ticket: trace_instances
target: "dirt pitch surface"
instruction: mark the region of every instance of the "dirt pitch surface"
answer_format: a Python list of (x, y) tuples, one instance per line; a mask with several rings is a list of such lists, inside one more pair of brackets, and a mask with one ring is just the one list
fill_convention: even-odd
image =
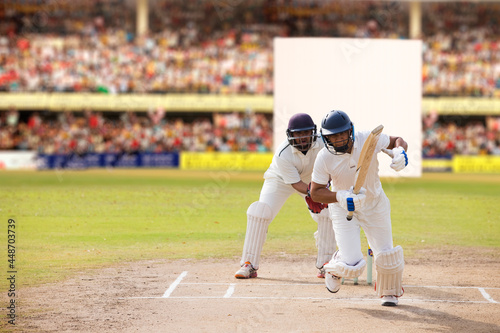
[(366, 273), (361, 276), (358, 286), (347, 280), (337, 294), (331, 294), (325, 289), (323, 279), (317, 278), (313, 257), (274, 256), (262, 258), (258, 279), (238, 280), (232, 276), (238, 267), (237, 260), (160, 260), (131, 263), (81, 273), (67, 281), (20, 290), (18, 301), (16, 330), (25, 332), (281, 332), (500, 332), (500, 261), (492, 255), (468, 257), (464, 255), (428, 253), (420, 259), (406, 260), (404, 275), (405, 294), (397, 307), (382, 307), (372, 287), (366, 284)]

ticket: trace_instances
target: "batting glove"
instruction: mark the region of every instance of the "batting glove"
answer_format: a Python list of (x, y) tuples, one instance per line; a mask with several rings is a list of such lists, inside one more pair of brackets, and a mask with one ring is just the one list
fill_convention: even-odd
[(389, 150), (384, 148), (383, 151), (384, 152), (391, 157), (392, 157), (392, 162), (390, 166), (390, 167), (396, 171), (400, 171), (405, 168), (408, 164), (408, 159), (407, 154), (404, 149), (405, 148), (400, 147), (396, 147), (395, 149)]
[(336, 192), (337, 201), (342, 208), (348, 211), (358, 210), (362, 208), (366, 199), (366, 189), (361, 187), (359, 194), (354, 194), (351, 186), (351, 190), (343, 190)]

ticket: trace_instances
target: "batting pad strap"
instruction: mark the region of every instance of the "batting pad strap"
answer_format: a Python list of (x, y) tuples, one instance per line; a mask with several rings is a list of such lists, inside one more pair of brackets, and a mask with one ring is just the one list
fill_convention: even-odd
[(348, 278), (348, 279), (355, 278), (359, 277), (363, 272), (366, 265), (366, 261), (362, 258), (355, 266), (351, 266), (346, 264), (342, 262), (335, 262), (324, 265), (324, 268), (327, 273), (330, 273), (339, 277)]
[(404, 256), (402, 246), (398, 246), (390, 250), (382, 252), (377, 255), (375, 259), (377, 274), (376, 290), (379, 297), (387, 295), (392, 295), (397, 297), (402, 296), (403, 292), (402, 283), (402, 278), (404, 267)]

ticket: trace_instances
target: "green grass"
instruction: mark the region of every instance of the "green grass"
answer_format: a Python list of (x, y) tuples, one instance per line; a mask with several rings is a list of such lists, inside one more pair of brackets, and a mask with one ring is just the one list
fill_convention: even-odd
[[(246, 227), (246, 210), (249, 204), (258, 199), (262, 183), (262, 172), (217, 171), (205, 172), (170, 170), (91, 170), (93, 171), (0, 172), (0, 215), (2, 226), (0, 237), (4, 255), (4, 275), (7, 271), (7, 220), (12, 217), (16, 222), (16, 252), (17, 286), (22, 287), (58, 280), (83, 269), (99, 267), (119, 262), (163, 258), (240, 258)], [(392, 206), (394, 243), (404, 246), (406, 256), (424, 246), (435, 247), (442, 246), (500, 248), (500, 190), (500, 175), (424, 174), (422, 179), (384, 179), (383, 184)], [(271, 226), (264, 249), (265, 253), (315, 254), (313, 234), (316, 228), (300, 196), (293, 196), (286, 204)], [(7, 279), (0, 279), (2, 288), (6, 287)]]
[(388, 180), (384, 181), (384, 189), (391, 200), (394, 238), (410, 249), (415, 245), (425, 242), (426, 244), (440, 246), (445, 245), (463, 247), (500, 247), (500, 225), (497, 220), (500, 215), (500, 175), (424, 174), (423, 179)]

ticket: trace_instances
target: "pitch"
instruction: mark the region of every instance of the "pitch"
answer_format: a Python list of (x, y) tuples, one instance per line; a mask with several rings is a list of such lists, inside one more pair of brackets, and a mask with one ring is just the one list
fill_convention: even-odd
[[(441, 255), (436, 251), (430, 260), (409, 260), (406, 265), (404, 279), (405, 294), (396, 308), (381, 307), (379, 299), (375, 297), (372, 286), (365, 285), (363, 278), (357, 286), (347, 281), (334, 296), (326, 290), (322, 279), (315, 278), (314, 257), (280, 255), (262, 258), (265, 263), (258, 278), (249, 280), (237, 280), (233, 278), (234, 260), (222, 259), (192, 260), (153, 260), (116, 265), (103, 269), (88, 271), (63, 282), (27, 289), (22, 293), (23, 303), (19, 325), (25, 332), (58, 331), (113, 332), (175, 332), (187, 330), (202, 332), (317, 332), (326, 331), (421, 332), (438, 331), (463, 332), (492, 332), (500, 330), (500, 320), (497, 315), (500, 304), (500, 285), (495, 277), (500, 268), (499, 264), (481, 258), (480, 253), (463, 261), (463, 253)], [(469, 274), (474, 270), (481, 274)]]

